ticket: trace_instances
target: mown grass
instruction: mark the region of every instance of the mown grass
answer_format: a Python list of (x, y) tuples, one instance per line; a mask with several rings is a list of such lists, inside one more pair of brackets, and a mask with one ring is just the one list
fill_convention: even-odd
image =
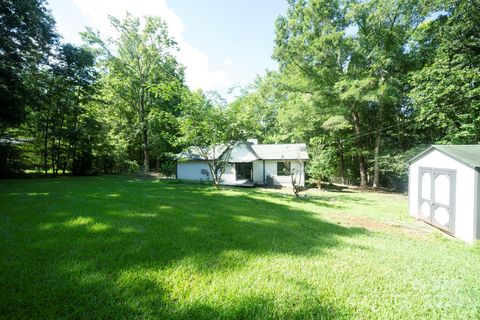
[(0, 316), (6, 319), (81, 318), (127, 318), (216, 319), (284, 318), (313, 319), (331, 318), (388, 319), (472, 319), (480, 317), (480, 245), (469, 246), (422, 226), (407, 215), (405, 196), (369, 193), (331, 192), (299, 199), (256, 189), (225, 189), (218, 191), (207, 186), (184, 184), (128, 177), (87, 177), (34, 180), (18, 180), (0, 181)]

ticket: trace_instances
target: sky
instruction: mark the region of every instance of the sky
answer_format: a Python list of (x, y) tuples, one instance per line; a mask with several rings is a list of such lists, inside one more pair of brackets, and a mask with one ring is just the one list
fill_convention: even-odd
[(49, 0), (49, 6), (57, 23), (57, 30), (62, 36), (64, 42), (81, 43), (79, 33), (88, 26), (100, 31), (104, 36), (113, 36), (114, 32), (109, 24), (108, 15), (123, 17), (127, 11), (138, 17), (150, 15), (162, 17), (168, 23), (170, 35), (174, 37), (179, 47), (178, 60), (186, 66), (186, 81), (191, 89), (216, 90), (223, 94), (230, 88), (238, 85), (243, 86), (252, 82), (257, 75), (263, 75), (266, 69), (277, 69), (277, 63), (271, 59), (274, 42), (275, 19), (287, 12), (287, 4), (286, 0), (148, 0)]

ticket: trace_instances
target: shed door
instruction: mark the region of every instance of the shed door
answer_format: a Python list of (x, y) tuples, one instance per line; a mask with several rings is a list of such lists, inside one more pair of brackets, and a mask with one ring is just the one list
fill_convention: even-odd
[(427, 168), (420, 168), (419, 177), (419, 218), (447, 232), (454, 233), (454, 217), (455, 183), (455, 171), (447, 169)]

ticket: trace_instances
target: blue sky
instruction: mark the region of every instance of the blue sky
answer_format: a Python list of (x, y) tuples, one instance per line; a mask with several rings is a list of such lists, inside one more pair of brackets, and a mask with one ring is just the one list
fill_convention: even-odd
[(237, 84), (245, 85), (252, 81), (257, 74), (263, 74), (266, 68), (276, 69), (276, 63), (271, 59), (274, 37), (274, 23), (277, 16), (285, 14), (287, 9), (287, 0), (206, 0), (202, 1), (186, 0), (158, 0), (154, 1), (144, 0), (50, 0), (49, 5), (57, 22), (57, 28), (65, 41), (79, 43), (80, 39), (78, 35), (86, 26), (90, 26), (107, 36), (113, 36), (114, 32), (109, 26), (107, 15), (122, 16), (128, 11), (137, 16), (158, 15), (165, 19), (172, 35), (178, 42), (180, 49), (178, 58), (186, 67), (187, 82), (192, 89), (217, 90), (224, 92), (230, 87)]

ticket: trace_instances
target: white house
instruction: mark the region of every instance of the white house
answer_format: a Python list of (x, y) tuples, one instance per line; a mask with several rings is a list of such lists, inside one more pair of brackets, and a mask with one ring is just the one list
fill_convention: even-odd
[[(304, 186), (305, 182), (305, 177), (304, 162), (308, 159), (308, 155), (305, 144), (258, 144), (256, 139), (249, 139), (248, 141), (236, 143), (233, 148), (229, 159), (229, 163), (221, 179), (221, 183), (227, 185), (254, 185), (281, 186), (291, 186), (291, 179), (290, 172), (295, 173), (299, 185)], [(207, 161), (192, 149), (188, 152), (181, 153), (177, 165), (177, 179), (194, 180), (211, 180), (210, 173)], [(216, 158), (222, 156), (222, 150), (217, 150), (215, 155), (211, 156)]]
[(409, 211), (411, 215), (428, 223), (458, 238), (470, 243), (476, 239), (480, 239), (480, 208), (479, 204), (480, 194), (480, 145), (434, 145), (410, 160), (409, 167)]

